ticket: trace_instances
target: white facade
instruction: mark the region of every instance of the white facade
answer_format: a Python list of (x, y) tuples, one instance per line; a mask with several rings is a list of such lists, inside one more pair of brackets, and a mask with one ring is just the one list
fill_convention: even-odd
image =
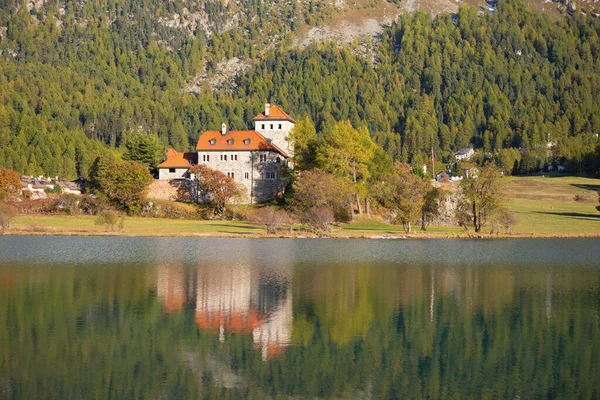
[(183, 168), (170, 168), (164, 167), (166, 168), (159, 168), (158, 171), (159, 175), (158, 180), (164, 180), (180, 178), (189, 178), (189, 172), (188, 174), (189, 167)]
[(269, 140), (276, 146), (287, 154), (292, 157), (294, 153), (293, 143), (289, 139), (289, 135), (295, 124), (293, 122), (286, 120), (254, 120), (255, 130)]
[(246, 189), (245, 201), (252, 203), (266, 201), (276, 196), (283, 188), (280, 170), (281, 166), (285, 165), (286, 159), (279, 154), (273, 151), (198, 151), (198, 164), (206, 164), (209, 168), (220, 171), (233, 179), (237, 183), (242, 184)]

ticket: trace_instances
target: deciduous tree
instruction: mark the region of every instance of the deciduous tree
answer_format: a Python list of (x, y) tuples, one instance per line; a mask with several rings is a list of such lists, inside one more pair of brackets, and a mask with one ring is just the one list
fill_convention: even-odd
[(204, 164), (199, 164), (190, 168), (190, 173), (194, 174), (196, 198), (196, 202), (206, 202), (212, 205), (215, 215), (222, 215), (225, 210), (227, 202), (235, 196), (238, 190), (233, 179), (221, 172), (210, 168)]
[(152, 181), (152, 177), (145, 166), (136, 162), (115, 162), (105, 165), (100, 161), (95, 165), (103, 167), (95, 169), (91, 177), (95, 190), (104, 195), (114, 204), (130, 212), (134, 212), (138, 210), (141, 203), (144, 199), (149, 186)]
[(352, 187), (346, 179), (335, 176), (327, 172), (317, 169), (300, 172), (297, 177), (293, 185), (294, 195), (292, 202), (292, 207), (300, 218), (309, 210), (316, 207), (328, 207), (333, 211), (336, 220), (340, 221), (347, 220), (350, 214), (349, 210), (352, 200)]
[(398, 163), (393, 171), (383, 177), (381, 182), (374, 187), (373, 191), (375, 199), (384, 207), (391, 211), (391, 223), (401, 223), (406, 233), (410, 233), (412, 230), (411, 225), (421, 217), (425, 194), (429, 188), (428, 183), (421, 178), (410, 173), (410, 167), (405, 164)]
[(21, 188), (20, 177), (16, 171), (4, 168), (0, 168), (0, 200), (18, 194)]
[(337, 176), (346, 178), (352, 182), (355, 188), (355, 196), (359, 212), (362, 213), (360, 198), (366, 191), (365, 183), (369, 177), (369, 163), (372, 158), (375, 146), (370, 137), (368, 130), (363, 127), (358, 129), (354, 129), (349, 121), (336, 123), (330, 131), (324, 133), (323, 143), (319, 147), (317, 153), (317, 161), (322, 169)]
[(474, 226), (475, 232), (480, 232), (482, 228), (486, 223), (489, 217), (504, 205), (504, 179), (499, 170), (490, 163), (478, 172), (476, 176), (471, 176), (462, 180), (460, 185), (461, 195), (459, 201), (461, 210), (468, 214)]

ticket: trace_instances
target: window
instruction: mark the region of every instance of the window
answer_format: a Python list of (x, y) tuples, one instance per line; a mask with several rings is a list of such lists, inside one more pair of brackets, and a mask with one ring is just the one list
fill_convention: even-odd
[(209, 162), (210, 160), (210, 155), (206, 154), (204, 154), (203, 157), (203, 161), (205, 162)]
[(176, 169), (174, 168), (169, 168), (169, 173), (175, 173), (176, 171)]
[(231, 138), (227, 140), (227, 143), (230, 145), (232, 145), (234, 142), (233, 138)]
[(223, 156), (221, 153), (220, 158), (220, 160), (223, 161)]
[(250, 140), (251, 139), (248, 138), (244, 139), (244, 143), (245, 145), (249, 145), (250, 144)]
[(238, 155), (236, 154), (232, 154), (231, 156), (231, 160), (233, 161), (237, 161), (238, 159)]
[(272, 180), (276, 179), (276, 173), (274, 172), (264, 172), (263, 174), (263, 178), (268, 180)]
[(234, 177), (234, 172), (227, 172), (227, 175), (228, 177), (233, 179)]
[(282, 128), (282, 124), (278, 124), (278, 129), (281, 130)]
[(273, 127), (273, 124), (270, 124), (270, 128), (272, 131)]
[(209, 140), (209, 144), (212, 145), (214, 145), (216, 143), (216, 139), (213, 138)]
[(260, 154), (259, 157), (259, 161), (262, 162), (266, 162), (267, 159), (267, 155), (265, 154)]
[(261, 124), (261, 129), (264, 130), (265, 128), (265, 124)]
[(244, 178), (247, 179), (249, 179), (249, 172), (245, 172), (244, 174)]
[(281, 158), (279, 157), (277, 157), (276, 160), (277, 163), (280, 163), (281, 162)]

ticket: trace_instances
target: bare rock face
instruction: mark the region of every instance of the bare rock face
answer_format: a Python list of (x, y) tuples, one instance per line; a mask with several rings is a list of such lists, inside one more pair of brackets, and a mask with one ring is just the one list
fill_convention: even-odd
[(456, 218), (456, 213), (458, 202), (458, 197), (457, 193), (452, 193), (447, 195), (444, 201), (440, 205), (440, 213), (438, 217), (432, 222), (432, 225), (447, 226), (453, 226), (457, 225)]

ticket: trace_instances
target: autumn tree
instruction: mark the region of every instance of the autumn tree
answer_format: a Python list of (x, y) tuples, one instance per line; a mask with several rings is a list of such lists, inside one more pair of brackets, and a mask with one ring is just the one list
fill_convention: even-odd
[(135, 161), (151, 169), (155, 168), (164, 158), (164, 145), (156, 134), (150, 134), (143, 132), (135, 132), (127, 136), (127, 140), (125, 144), (125, 151), (122, 158), (129, 161)]
[(411, 225), (418, 220), (421, 216), (426, 194), (429, 187), (428, 183), (418, 176), (414, 175), (410, 172), (410, 167), (405, 164), (398, 163), (393, 171), (384, 176), (381, 182), (373, 188), (374, 197), (378, 203), (390, 211), (391, 217), (391, 222), (395, 224), (401, 223), (406, 233), (412, 233)]
[(293, 185), (293, 192), (292, 207), (297, 215), (302, 219), (308, 211), (315, 208), (326, 207), (330, 208), (334, 214), (336, 220), (343, 221), (349, 219), (349, 207), (351, 207), (353, 193), (353, 189), (347, 180), (318, 169), (307, 171), (303, 171), (299, 173)]
[(20, 177), (16, 171), (4, 168), (0, 168), (0, 200), (18, 194), (21, 188)]
[(432, 188), (426, 192), (424, 196), (424, 200), (422, 208), (421, 223), (421, 230), (426, 231), (426, 225), (435, 219), (440, 213), (441, 204), (444, 200), (444, 191), (440, 188)]
[[(489, 164), (483, 168), (474, 176), (470, 176), (462, 180), (460, 184), (460, 190), (459, 207), (468, 217), (472, 222), (476, 233), (481, 231), (482, 227), (486, 224), (487, 220), (503, 206), (503, 201), (505, 197), (504, 192), (505, 187), (503, 177), (500, 172), (495, 166)], [(466, 220), (463, 214), (462, 221)]]
[(267, 207), (264, 207), (257, 210), (249, 216), (248, 221), (254, 223), (262, 225), (265, 227), (268, 234), (275, 234), (278, 228), (288, 223), (290, 219), (288, 213), (284, 210), (278, 210), (271, 206)]
[(324, 132), (324, 136), (322, 144), (317, 148), (317, 162), (322, 169), (336, 176), (345, 178), (352, 182), (354, 187), (354, 194), (359, 213), (362, 214), (362, 210), (360, 198), (366, 191), (366, 183), (370, 175), (369, 168), (369, 163), (372, 158), (375, 146), (370, 137), (368, 130), (364, 127), (357, 129), (353, 128), (349, 121), (336, 123), (330, 131)]
[(307, 170), (315, 168), (316, 164), (316, 159), (318, 140), (316, 129), (312, 121), (308, 116), (304, 116), (303, 118), (299, 119), (290, 133), (289, 140), (294, 144), (294, 155), (293, 160), (298, 170)]
[(4, 231), (8, 229), (13, 221), (17, 214), (17, 210), (12, 206), (8, 204), (0, 203), (0, 233), (4, 233)]
[(221, 216), (224, 212), (226, 208), (226, 204), (236, 195), (239, 190), (233, 179), (229, 177), (220, 171), (214, 170), (203, 164), (199, 164), (190, 168), (189, 172), (194, 175), (194, 187), (196, 203), (205, 202), (212, 205), (215, 215)]
[(94, 185), (94, 190), (99, 193), (107, 197), (109, 201), (131, 213), (137, 211), (145, 197), (149, 186), (152, 181), (152, 177), (145, 166), (136, 162), (125, 162), (119, 161), (105, 164), (100, 160), (96, 160), (95, 164), (100, 168), (94, 169), (90, 178)]

